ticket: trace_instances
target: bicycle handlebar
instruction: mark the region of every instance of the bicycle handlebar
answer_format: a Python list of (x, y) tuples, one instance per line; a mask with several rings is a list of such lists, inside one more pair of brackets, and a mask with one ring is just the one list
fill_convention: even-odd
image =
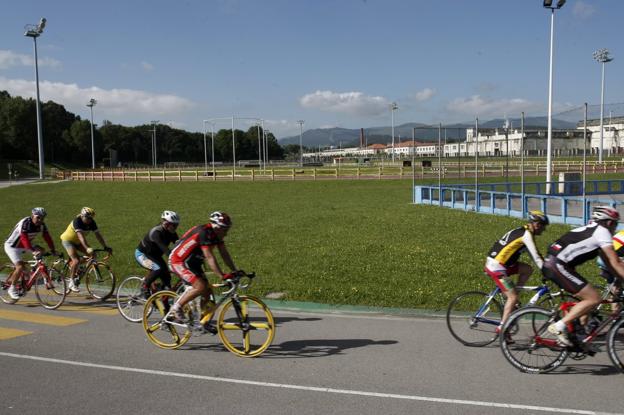
[[(218, 287), (216, 288), (230, 286), (230, 289), (222, 293), (222, 295), (226, 296), (232, 293), (238, 288), (242, 289), (246, 289), (250, 286), (252, 281), (256, 276), (255, 272), (250, 273), (246, 273), (242, 270), (241, 275), (237, 275), (232, 278), (217, 284), (214, 284), (213, 287)], [(241, 284), (241, 280), (244, 278), (248, 278), (249, 281), (245, 284)]]

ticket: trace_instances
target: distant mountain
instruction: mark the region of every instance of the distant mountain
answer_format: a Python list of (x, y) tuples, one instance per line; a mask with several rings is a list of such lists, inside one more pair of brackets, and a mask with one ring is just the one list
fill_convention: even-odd
[[(332, 128), (324, 129), (315, 129), (304, 131), (302, 138), (303, 145), (307, 147), (329, 146), (340, 147), (353, 147), (359, 144), (360, 129)], [(395, 141), (401, 141), (412, 140), (412, 131), (415, 127), (415, 136), (417, 141), (437, 141), (439, 132), (437, 125), (428, 125), (420, 123), (407, 123), (395, 126)], [(385, 144), (392, 141), (392, 126), (381, 126), (364, 128), (365, 139), (367, 144), (381, 143)], [(474, 127), (474, 123), (465, 122), (442, 126), (441, 139), (445, 138), (446, 129), (446, 140), (464, 140), (466, 135), (465, 129)], [(526, 129), (547, 128), (547, 117), (526, 117), (524, 123)], [(505, 124), (505, 119), (494, 119), (478, 123), (480, 128), (503, 128)], [(553, 119), (553, 129), (576, 129), (576, 123), (557, 119)], [(286, 137), (279, 140), (280, 145), (293, 144), (299, 144), (299, 135)], [(508, 118), (511, 128), (520, 128), (521, 122), (519, 118)]]

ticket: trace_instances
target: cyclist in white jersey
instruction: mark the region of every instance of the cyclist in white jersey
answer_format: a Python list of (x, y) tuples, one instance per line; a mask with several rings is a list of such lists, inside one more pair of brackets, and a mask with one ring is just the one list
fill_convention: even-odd
[(601, 299), (600, 293), (593, 287), (576, 271), (576, 267), (590, 260), (594, 259), (599, 255), (618, 277), (624, 279), (624, 267), (613, 248), (612, 237), (620, 218), (618, 211), (608, 206), (596, 206), (592, 214), (592, 220), (588, 225), (574, 229), (561, 237), (548, 248), (548, 255), (542, 268), (545, 277), (556, 283), (559, 287), (581, 299), (562, 319), (550, 325), (548, 331), (556, 335), (560, 344), (567, 346), (573, 346), (567, 335), (567, 324), (578, 318), (587, 314), (600, 303)]

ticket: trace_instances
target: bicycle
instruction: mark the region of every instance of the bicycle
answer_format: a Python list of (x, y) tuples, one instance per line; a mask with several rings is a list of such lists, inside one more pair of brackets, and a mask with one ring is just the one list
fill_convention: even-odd
[[(27, 262), (30, 270), (25, 269), (17, 279), (15, 286), (21, 299), (34, 285), (36, 296), (39, 302), (44, 308), (53, 310), (62, 305), (66, 296), (66, 283), (65, 278), (52, 267), (48, 267), (43, 258), (53, 255), (50, 252), (35, 256), (33, 260)], [(15, 269), (13, 264), (0, 265), (0, 298), (4, 303), (11, 304), (17, 303), (18, 299), (14, 299), (8, 295), (8, 290), (11, 284), (6, 281)], [(63, 262), (61, 253), (54, 264)]]
[[(122, 317), (131, 322), (138, 323), (143, 320), (143, 311), (147, 299), (141, 289), (146, 278), (136, 275), (130, 275), (120, 284), (117, 290), (116, 297), (117, 307)], [(170, 288), (179, 295), (184, 291), (184, 285), (182, 280), (177, 280), (179, 281)], [(156, 281), (150, 288), (151, 293), (155, 293), (163, 288)]]
[[(491, 292), (487, 293), (479, 291), (469, 291), (460, 294), (451, 301), (447, 309), (446, 318), (447, 326), (452, 336), (464, 345), (472, 347), (482, 347), (493, 343), (499, 336), (495, 329), (501, 324), (503, 305), (506, 301), (497, 285)], [(530, 299), (526, 306), (545, 304), (545, 308), (554, 309), (559, 303), (558, 298), (572, 299), (572, 297), (562, 291), (551, 292), (544, 279), (541, 286), (521, 286), (515, 287), (520, 291), (531, 291), (535, 293)], [(458, 319), (452, 316), (460, 314), (462, 317)], [(472, 312), (468, 311), (477, 309)]]
[[(238, 289), (247, 289), (255, 277), (255, 273), (245, 274), (211, 286), (215, 288), (229, 288), (220, 294), (221, 298), (206, 311), (202, 312), (199, 297), (184, 306), (183, 313), (188, 319), (188, 323), (179, 323), (168, 320), (171, 307), (181, 296), (171, 291), (160, 291), (152, 295), (144, 306), (143, 327), (149, 340), (159, 347), (167, 349), (176, 349), (187, 343), (192, 334), (199, 335), (212, 332), (209, 328), (215, 328), (225, 348), (236, 355), (243, 357), (255, 357), (263, 353), (272, 343), (275, 333), (275, 324), (271, 311), (259, 298), (249, 295), (238, 295)], [(213, 317), (217, 315), (219, 309), (216, 324), (211, 326)]]
[[(110, 251), (102, 249), (94, 249), (92, 255), (81, 257), (74, 280), (77, 287), (81, 280), (85, 279), (85, 285), (88, 292), (91, 296), (101, 301), (105, 300), (113, 294), (115, 287), (115, 277), (110, 267), (107, 262), (112, 254)], [(68, 279), (70, 278), (70, 262), (68, 258), (57, 270)], [(97, 260), (97, 252), (107, 252), (108, 254), (101, 260)], [(66, 292), (68, 295), (70, 291), (67, 286)]]
[[(595, 355), (596, 351), (592, 346), (594, 340), (606, 332), (607, 337), (606, 344), (609, 357), (615, 367), (624, 373), (624, 314), (621, 308), (604, 317), (604, 310), (594, 309), (589, 315), (588, 322), (584, 327), (577, 318), (567, 326), (568, 338), (574, 344), (570, 347), (563, 346), (558, 343), (555, 335), (547, 331), (548, 326), (558, 320), (558, 312), (537, 307), (530, 307), (515, 312), (509, 318), (502, 330), (505, 335), (501, 337), (500, 345), (504, 356), (514, 367), (522, 372), (534, 374), (550, 372), (563, 364), (568, 357), (578, 360)], [(617, 298), (602, 299), (601, 304), (624, 304), (624, 295), (620, 294)], [(558, 310), (565, 314), (576, 302), (563, 302)]]

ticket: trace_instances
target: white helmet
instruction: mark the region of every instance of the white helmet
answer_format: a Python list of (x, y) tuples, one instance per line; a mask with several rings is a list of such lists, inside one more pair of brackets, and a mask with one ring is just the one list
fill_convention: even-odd
[(163, 211), (161, 215), (161, 219), (173, 224), (179, 224), (180, 220), (180, 218), (177, 213), (173, 211), (172, 211), (167, 210)]
[(232, 225), (232, 222), (228, 214), (227, 214), (223, 212), (216, 211), (210, 214), (210, 223), (214, 226), (212, 227), (227, 229)]
[(609, 206), (596, 206), (593, 210), (591, 218), (596, 222), (604, 220), (610, 220), (619, 221), (620, 217), (619, 212), (615, 209)]
[(31, 214), (34, 216), (38, 216), (42, 218), (44, 218), (47, 214), (47, 213), (43, 207), (36, 207), (32, 209)]

